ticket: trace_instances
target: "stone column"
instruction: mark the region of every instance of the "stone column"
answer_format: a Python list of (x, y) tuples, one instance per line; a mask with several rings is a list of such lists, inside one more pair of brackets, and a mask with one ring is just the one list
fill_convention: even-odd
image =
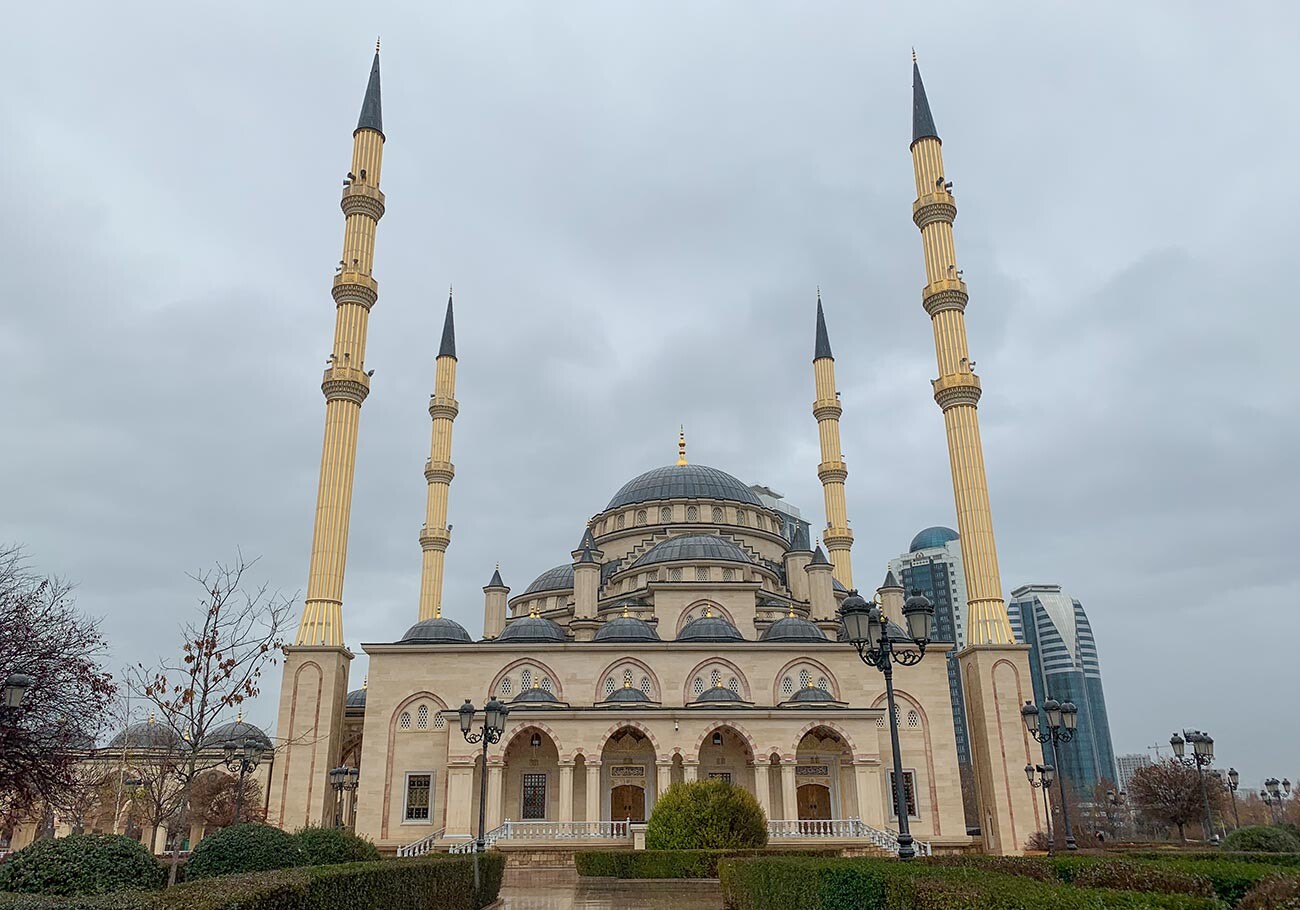
[(193, 822), (190, 826), (188, 837), (188, 849), (192, 851), (202, 839), (204, 835), (204, 826), (203, 822)]
[(448, 768), (448, 792), (446, 810), (446, 833), (450, 836), (468, 836), (471, 832), (471, 806), (474, 813), (475, 826), (477, 821), (477, 794), (471, 796), (472, 784), (472, 766), (453, 766)]
[(591, 822), (599, 822), (602, 818), (602, 810), (601, 763), (596, 761), (588, 761), (586, 765), (586, 821)]
[(672, 762), (660, 762), (656, 764), (656, 791), (657, 795), (662, 795), (671, 785)]
[[(504, 766), (498, 763), (489, 764), (488, 773), (487, 802), (485, 829), (491, 831), (503, 822), (503, 782)], [(473, 794), (472, 803), (474, 807), (474, 825), (477, 825), (477, 794)]]
[(754, 766), (755, 796), (765, 815), (768, 819), (772, 819), (772, 808), (770, 802), (770, 762), (758, 761)]
[(699, 779), (699, 762), (686, 762), (683, 764), (684, 778), (684, 782), (693, 782)]
[(859, 818), (865, 823), (873, 827), (882, 828), (887, 824), (882, 805), (880, 781), (880, 765), (861, 762), (854, 762), (853, 766), (857, 796), (857, 810)]
[(573, 773), (574, 767), (572, 762), (564, 762), (559, 765), (559, 798), (558, 821), (563, 822), (573, 822)]
[(796, 759), (792, 758), (781, 762), (782, 806), (783, 820), (798, 820), (796, 784)]

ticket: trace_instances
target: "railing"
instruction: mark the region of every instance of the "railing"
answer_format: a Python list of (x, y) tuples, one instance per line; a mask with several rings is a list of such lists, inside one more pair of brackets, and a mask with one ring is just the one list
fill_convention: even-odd
[[(525, 840), (542, 841), (565, 840), (625, 840), (630, 838), (630, 821), (586, 821), (564, 822), (542, 821), (507, 821), (484, 835), (485, 847), (491, 847), (501, 840)], [(475, 850), (475, 838), (450, 847), (451, 853), (469, 853)]]
[(436, 841), (445, 835), (445, 827), (415, 842), (401, 846), (398, 850), (398, 857), (412, 857), (425, 855), (433, 851)]
[[(769, 838), (805, 838), (842, 839), (861, 838), (891, 853), (897, 853), (899, 845), (897, 832), (888, 829), (882, 830), (868, 825), (857, 818), (814, 820), (769, 820), (768, 825)], [(916, 840), (914, 844), (917, 854), (927, 856), (932, 855), (931, 845), (927, 842)]]

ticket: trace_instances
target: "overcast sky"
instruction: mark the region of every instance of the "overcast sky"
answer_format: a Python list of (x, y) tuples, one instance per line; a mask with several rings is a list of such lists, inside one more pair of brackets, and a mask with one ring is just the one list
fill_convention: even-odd
[[(1028, 582), (1060, 583), (1084, 604), (1096, 631), (1116, 752), (1140, 751), (1183, 726), (1204, 728), (1252, 787), (1267, 775), (1300, 777), (1295, 700), (1300, 578), (1295, 550), (1300, 506), (1300, 322), (1295, 301), (1300, 7), (1287, 3), (902, 4), (744, 3), (407, 4), (401, 11), (354, 4), (18, 4), (7, 10), (0, 101), (4, 302), (0, 344), (9, 386), (0, 409), (0, 539), (25, 543), (36, 566), (77, 581), (80, 606), (103, 619), (117, 666), (169, 650), (197, 592), (185, 575), (242, 550), (262, 557), (257, 575), (292, 594), (305, 586), (324, 412), (319, 385), (335, 322), (328, 288), (343, 238), (338, 199), (376, 34), (383, 34), (386, 217), (380, 222), (367, 364), (378, 370), (362, 415), (345, 599), (347, 642), (393, 641), (416, 619), (433, 367), (448, 283), (456, 284), (459, 371), (445, 612), (480, 634), (484, 585), (497, 561), (514, 591), (568, 556), (589, 517), (631, 476), (674, 460), (678, 423), (686, 425), (691, 459), (780, 490), (819, 528), (823, 523), (811, 364), (815, 286), (821, 284), (840, 383), (856, 578), (872, 585), (920, 527), (955, 522), (941, 412), (929, 396), (935, 361), (911, 202), (909, 47), (916, 44), (958, 203), (957, 254), (972, 293), (967, 326), (985, 389), (980, 415), (1005, 592)], [(278, 670), (250, 714), (269, 725), (279, 690)]]

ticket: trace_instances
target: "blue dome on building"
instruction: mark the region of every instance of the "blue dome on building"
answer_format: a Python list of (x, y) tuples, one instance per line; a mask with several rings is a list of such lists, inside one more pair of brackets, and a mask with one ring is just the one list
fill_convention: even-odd
[(563, 628), (548, 618), (537, 616), (529, 616), (512, 620), (508, 623), (495, 641), (500, 642), (566, 642), (566, 636)]
[(915, 552), (925, 549), (940, 548), (952, 541), (959, 539), (959, 534), (950, 528), (939, 526), (933, 526), (920, 531), (912, 540), (908, 552)]
[(715, 561), (748, 563), (752, 562), (747, 553), (736, 544), (719, 536), (710, 534), (673, 536), (657, 544), (639, 558), (633, 565), (642, 566), (659, 563), (688, 560), (697, 561)]
[(657, 468), (640, 475), (625, 484), (612, 498), (606, 508), (608, 510), (638, 503), (674, 499), (708, 499), (741, 502), (762, 508), (763, 504), (752, 490), (738, 479), (718, 469), (698, 464), (686, 464)]
[(717, 616), (702, 616), (686, 623), (681, 630), (677, 637), (676, 641), (720, 642), (743, 641), (743, 637), (735, 627), (724, 618)]
[(697, 696), (691, 705), (730, 706), (738, 707), (745, 703), (740, 695), (728, 688), (716, 686), (705, 690)]
[(572, 563), (566, 563), (547, 570), (534, 579), (524, 592), (524, 595), (550, 591), (571, 590), (574, 586), (574, 569)]
[(464, 643), (472, 643), (472, 638), (464, 627), (455, 621), (444, 617), (434, 617), (418, 622), (408, 629), (399, 644)]
[(509, 703), (510, 709), (523, 708), (559, 708), (564, 706), (553, 694), (539, 687), (534, 687), (523, 691)]
[(652, 642), (661, 640), (659, 635), (649, 623), (639, 618), (627, 616), (620, 616), (604, 623), (597, 631), (594, 637), (595, 642)]

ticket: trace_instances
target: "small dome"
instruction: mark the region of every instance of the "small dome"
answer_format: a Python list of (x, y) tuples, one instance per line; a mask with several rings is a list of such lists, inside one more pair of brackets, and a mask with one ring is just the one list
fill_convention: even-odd
[(641, 689), (628, 686), (622, 688), (616, 689), (604, 700), (605, 703), (636, 704), (648, 704), (651, 700)]
[(473, 640), (464, 627), (455, 621), (444, 617), (436, 617), (419, 621), (408, 630), (398, 644), (455, 643), (469, 643)]
[(601, 642), (638, 642), (659, 641), (660, 637), (653, 627), (647, 622), (639, 618), (627, 616), (620, 616), (604, 623), (597, 631), (594, 637), (594, 641)]
[(834, 697), (828, 691), (815, 687), (804, 687), (795, 692), (787, 703), (816, 705), (835, 701)]
[(817, 641), (824, 642), (828, 640), (820, 628), (808, 620), (797, 616), (787, 616), (771, 624), (763, 633), (760, 640), (774, 642), (792, 642)]
[(676, 637), (676, 641), (716, 642), (743, 641), (743, 637), (737, 629), (724, 618), (715, 616), (702, 616), (687, 623)]
[(131, 724), (123, 731), (117, 734), (110, 742), (108, 748), (113, 749), (133, 749), (146, 750), (155, 749), (159, 750), (178, 749), (182, 744), (180, 737), (167, 726), (151, 720)]
[(574, 569), (572, 563), (566, 563), (547, 570), (535, 578), (525, 591), (524, 595), (550, 591), (572, 590), (574, 586)]
[(348, 692), (345, 703), (346, 708), (365, 708), (367, 696), (367, 691), (365, 687)]
[(533, 687), (523, 691), (509, 703), (512, 710), (516, 708), (561, 707), (562, 705), (552, 693), (540, 687)]
[(741, 697), (735, 692), (728, 688), (716, 686), (705, 690), (695, 699), (694, 704), (726, 703), (735, 704), (743, 703)]
[(609, 510), (637, 503), (674, 499), (709, 499), (739, 502), (762, 507), (762, 503), (754, 492), (740, 480), (718, 469), (698, 464), (672, 465), (651, 470), (627, 482), (612, 498), (605, 510)]
[(959, 539), (959, 533), (949, 528), (941, 526), (933, 526), (920, 531), (912, 540), (908, 552), (916, 552), (924, 549), (939, 548), (944, 547), (947, 543)]
[(558, 642), (567, 641), (563, 628), (550, 619), (538, 616), (528, 616), (512, 620), (505, 627), (496, 640), (498, 642), (537, 642), (541, 641)]
[(269, 737), (257, 726), (243, 721), (242, 718), (220, 725), (209, 732), (202, 742), (202, 748), (215, 750), (224, 748), (227, 743), (232, 743), (241, 748), (246, 741), (251, 741), (264, 751), (268, 751), (273, 748)]
[(752, 562), (749, 556), (736, 544), (717, 535), (702, 534), (671, 537), (657, 544), (639, 558), (633, 565), (640, 566), (682, 560), (697, 560), (748, 563)]

